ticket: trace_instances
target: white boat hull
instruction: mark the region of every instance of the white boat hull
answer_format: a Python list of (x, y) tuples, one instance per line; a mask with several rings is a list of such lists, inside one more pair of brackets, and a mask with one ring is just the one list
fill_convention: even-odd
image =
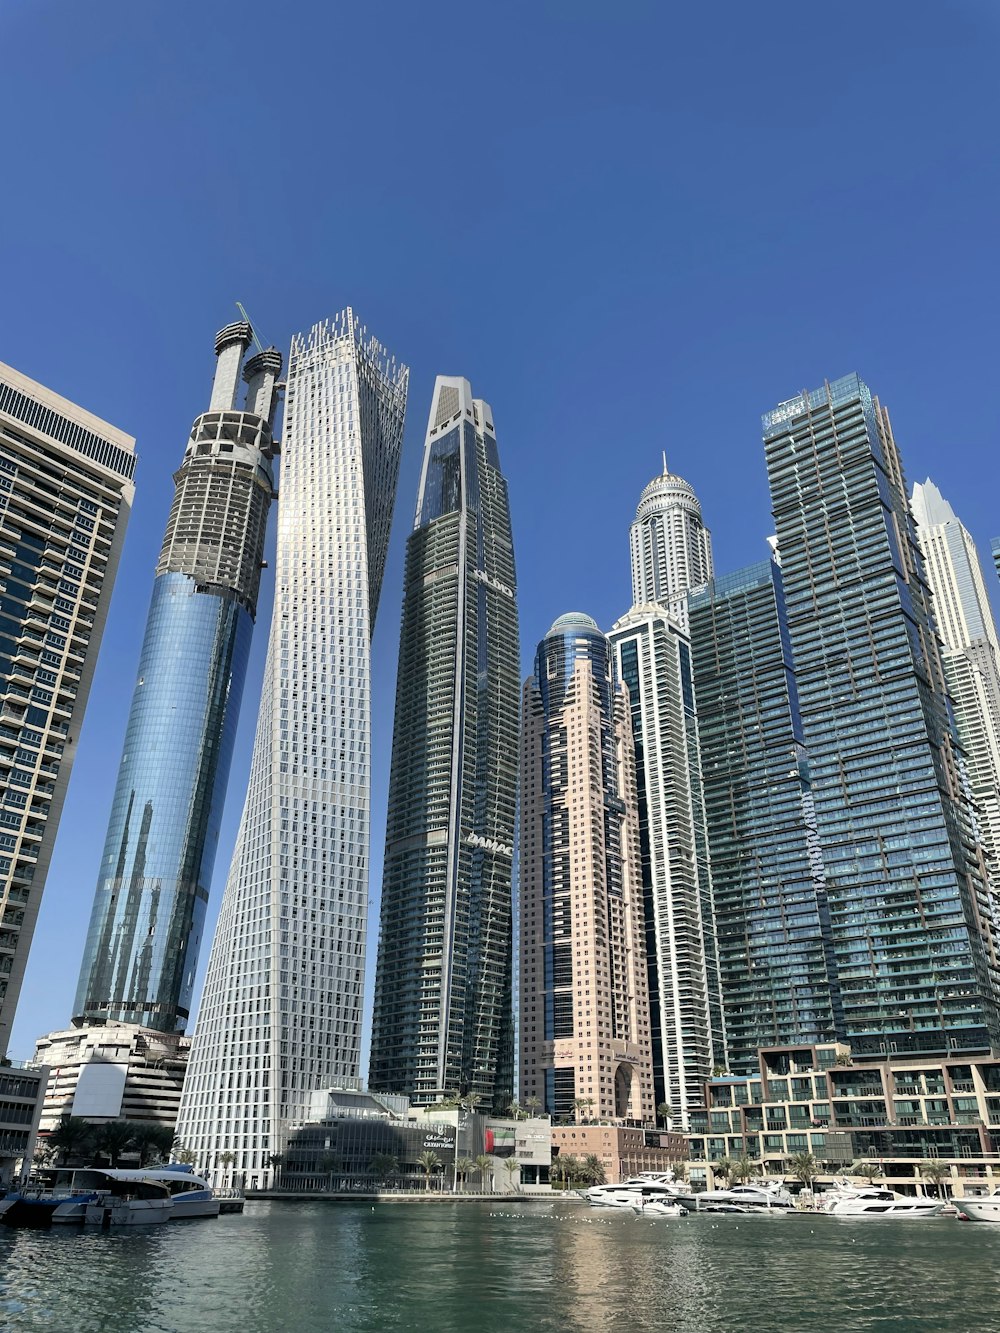
[(165, 1222), (172, 1216), (173, 1202), (170, 1198), (136, 1199), (108, 1198), (88, 1205), (84, 1220), (86, 1224), (113, 1227), (158, 1224)]
[(949, 1201), (970, 1220), (975, 1221), (1000, 1223), (1000, 1197), (988, 1197), (978, 1198), (966, 1197)]

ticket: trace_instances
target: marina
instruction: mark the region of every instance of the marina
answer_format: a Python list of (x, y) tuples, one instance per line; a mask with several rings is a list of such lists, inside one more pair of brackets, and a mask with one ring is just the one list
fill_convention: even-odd
[(576, 1331), (668, 1329), (675, 1333), (718, 1333), (740, 1327), (806, 1333), (810, 1330), (961, 1330), (985, 1326), (983, 1312), (995, 1309), (1000, 1298), (1000, 1229), (934, 1219), (917, 1228), (893, 1219), (872, 1223), (784, 1213), (651, 1219), (630, 1211), (606, 1212), (567, 1198), (543, 1205), (506, 1201), (426, 1209), (363, 1203), (282, 1205), (250, 1201), (241, 1216), (223, 1216), (211, 1225), (35, 1231), (0, 1230), (0, 1325), (11, 1330), (66, 1328), (78, 1333), (198, 1333), (214, 1324), (259, 1333), (280, 1328), (368, 1333), (389, 1329), (492, 1333), (513, 1328)]

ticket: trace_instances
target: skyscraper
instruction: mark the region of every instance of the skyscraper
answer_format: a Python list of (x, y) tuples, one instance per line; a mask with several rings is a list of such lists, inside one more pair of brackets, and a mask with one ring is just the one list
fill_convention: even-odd
[(384, 569), (402, 439), (408, 371), (394, 361), (348, 310), (292, 340), (284, 417), (274, 609), (248, 792), (210, 959), (178, 1121), (178, 1136), (208, 1166), (225, 1150), (251, 1185), (264, 1181), (287, 1121), (305, 1119), (312, 1089), (358, 1076), (367, 915), (370, 775), (370, 643)]
[(0, 790), (0, 1054), (5, 1053), (88, 697), (134, 493), (135, 439), (0, 363)]
[(687, 609), (685, 595), (688, 589), (705, 583), (713, 575), (710, 533), (703, 523), (700, 504), (690, 484), (682, 478), (668, 472), (664, 455), (663, 472), (649, 483), (642, 493), (631, 535), (633, 605), (658, 604), (669, 610), (675, 621), (686, 628)]
[(997, 980), (997, 919), (956, 754), (929, 595), (907, 501), (901, 464), (887, 412), (856, 374), (782, 402), (762, 420), (805, 744), (808, 752), (847, 1037), (856, 1053), (970, 1051), (1000, 1044)]
[(718, 950), (724, 1002), (727, 1054), (722, 1063), (739, 1075), (758, 1071), (758, 1047), (828, 1041), (843, 1036), (843, 1016), (833, 952), (832, 933), (787, 628), (781, 571), (773, 561), (767, 560), (713, 580), (690, 595), (690, 631)]
[(520, 1076), (522, 1101), (537, 1098), (552, 1116), (651, 1121), (654, 1111), (648, 989), (646, 975), (634, 749), (626, 690), (614, 679), (608, 642), (590, 616), (573, 613), (559, 617), (537, 648), (534, 675), (524, 685), (521, 754), (520, 911)]
[(460, 378), (438, 377), (429, 418), (414, 530), (408, 541), (385, 854), (370, 1079), (372, 1089), (406, 1094), (419, 1104), (434, 1101), (449, 1091), (474, 1094), (500, 1111), (514, 1096), (511, 972), (512, 861), (515, 826), (520, 662), (513, 551), (506, 481), (501, 473), (491, 408)]
[(636, 606), (614, 625), (609, 635), (616, 675), (627, 685), (635, 757), (645, 939), (656, 1106), (670, 1105), (674, 1123), (686, 1127), (688, 1103), (699, 1104), (704, 1097), (704, 1082), (724, 1057), (725, 1047), (706, 826), (689, 641), (678, 623), (663, 607), (654, 605)]
[(933, 600), (934, 616), (943, 645), (945, 679), (955, 706), (956, 726), (967, 760), (972, 792), (977, 805), (980, 832), (994, 886), (1000, 890), (1000, 728), (1000, 643), (979, 559), (972, 537), (930, 479), (913, 487), (911, 506)]
[(245, 411), (235, 407), (243, 356), (253, 336), (250, 324), (227, 325), (216, 338), (217, 365), (210, 410), (196, 417), (175, 482), (176, 490), (159, 559), (74, 1010), (78, 1022), (127, 1021), (166, 1032), (183, 1031), (188, 1017), (258, 596), (267, 517), (273, 490), (271, 426), (282, 357), (274, 348), (249, 359), (242, 375), (249, 385)]

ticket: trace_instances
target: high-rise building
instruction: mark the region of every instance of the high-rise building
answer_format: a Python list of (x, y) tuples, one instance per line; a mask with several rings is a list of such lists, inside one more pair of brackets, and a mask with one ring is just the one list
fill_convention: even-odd
[(538, 1101), (553, 1117), (650, 1122), (654, 1113), (649, 1005), (646, 974), (634, 748), (626, 689), (614, 678), (609, 643), (590, 616), (573, 613), (559, 617), (537, 648), (534, 674), (524, 684), (522, 716), (520, 822), (520, 1081), (522, 1102)]
[(370, 1077), (373, 1090), (406, 1094), (419, 1105), (435, 1101), (447, 1092), (474, 1093), (499, 1112), (513, 1097), (512, 940), (512, 864), (515, 827), (520, 666), (515, 573), (507, 489), (501, 470), (491, 410), (462, 378), (438, 377), (429, 418), (415, 522), (407, 550), (382, 896)]
[(957, 753), (931, 604), (888, 413), (855, 374), (786, 400), (763, 418), (767, 464), (787, 601), (788, 623), (824, 869), (847, 1038), (855, 1054), (982, 1050), (1000, 1045), (997, 976), (997, 918)]
[(780, 568), (768, 560), (715, 579), (690, 595), (690, 630), (719, 961), (725, 1012), (726, 1056), (718, 1062), (737, 1075), (757, 1070), (759, 1047), (828, 1041), (842, 1035), (843, 1022), (823, 868), (819, 850), (788, 635)]
[(0, 363), (0, 889), (0, 1054), (5, 1053), (88, 697), (134, 493), (135, 439)]
[(672, 1123), (685, 1127), (688, 1103), (700, 1104), (705, 1079), (724, 1058), (725, 1047), (711, 880), (689, 641), (680, 626), (662, 606), (636, 606), (614, 625), (609, 635), (616, 676), (626, 684), (635, 755), (638, 818), (655, 1096), (656, 1106), (670, 1106)]
[(263, 564), (264, 536), (273, 487), (271, 426), (282, 357), (274, 348), (257, 353), (242, 370), (249, 387), (245, 409), (235, 407), (243, 356), (253, 336), (249, 322), (228, 325), (216, 338), (217, 365), (210, 410), (196, 417), (175, 482), (176, 490), (159, 559), (74, 1010), (76, 1022), (131, 1022), (165, 1032), (183, 1031), (189, 1014)]
[(942, 640), (945, 677), (954, 705), (957, 731), (966, 756), (972, 793), (977, 807), (979, 829), (995, 889), (1000, 889), (1000, 670), (1000, 642), (974, 540), (931, 480), (913, 487), (911, 506), (933, 600), (934, 617)]
[(287, 1122), (305, 1120), (311, 1091), (359, 1075), (368, 889), (371, 700), (370, 642), (383, 576), (402, 440), (408, 371), (394, 361), (348, 310), (293, 340), (289, 361), (280, 474), (275, 594), (267, 661), (246, 801), (214, 939), (178, 1119), (178, 1135), (202, 1164), (213, 1167), (220, 1151), (233, 1153), (233, 1167), (252, 1186), (264, 1182)]
[(649, 483), (642, 493), (631, 531), (633, 605), (658, 604), (666, 608), (682, 627), (686, 627), (687, 608), (685, 595), (688, 589), (706, 583), (713, 573), (710, 533), (703, 523), (700, 504), (690, 483), (668, 472), (664, 455), (663, 472)]

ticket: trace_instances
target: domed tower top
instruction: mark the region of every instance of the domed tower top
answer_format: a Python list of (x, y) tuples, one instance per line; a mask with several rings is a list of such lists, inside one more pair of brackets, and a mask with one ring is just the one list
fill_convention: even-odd
[(681, 477), (669, 472), (664, 454), (662, 471), (643, 490), (631, 530), (633, 604), (657, 603), (667, 606), (686, 623), (684, 596), (689, 590), (706, 582), (712, 577), (711, 535), (703, 523), (700, 504), (691, 485)]

